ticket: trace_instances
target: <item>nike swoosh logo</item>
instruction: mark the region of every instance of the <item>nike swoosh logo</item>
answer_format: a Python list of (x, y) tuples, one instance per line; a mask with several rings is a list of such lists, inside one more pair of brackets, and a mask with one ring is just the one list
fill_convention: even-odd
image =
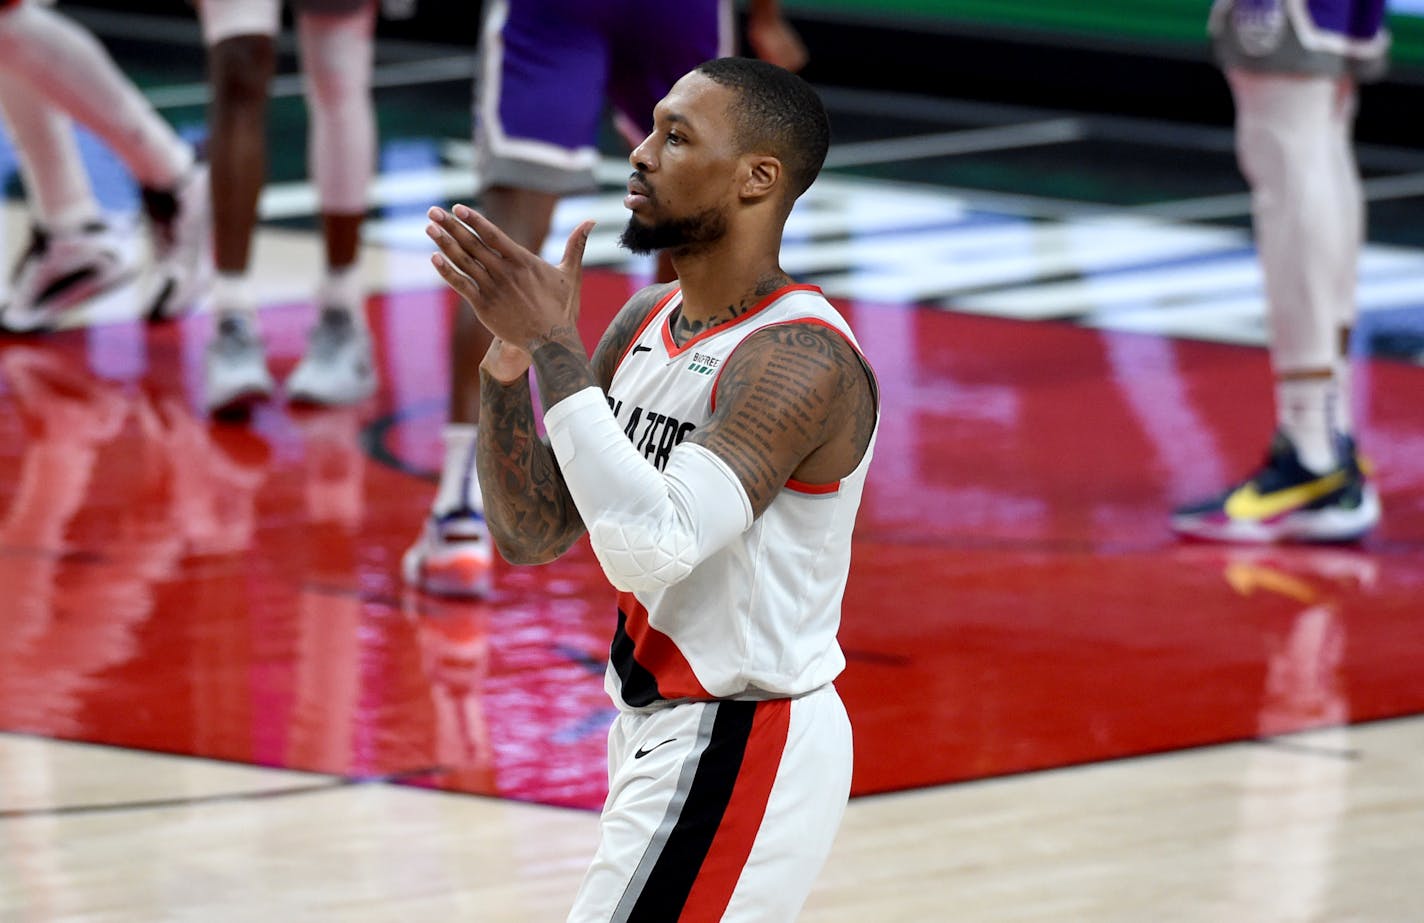
[(666, 740), (647, 748), (640, 747), (634, 754), (634, 759), (640, 759), (657, 749), (666, 744), (674, 742), (676, 738)]
[(651, 347), (646, 346), (642, 345), (635, 345), (632, 350), (632, 354), (636, 354), (642, 351), (651, 351)]
[(1224, 512), (1230, 517), (1236, 519), (1265, 520), (1304, 506), (1340, 489), (1346, 482), (1346, 471), (1340, 470), (1312, 481), (1281, 490), (1261, 495), (1254, 484), (1247, 484), (1230, 496), (1224, 506)]

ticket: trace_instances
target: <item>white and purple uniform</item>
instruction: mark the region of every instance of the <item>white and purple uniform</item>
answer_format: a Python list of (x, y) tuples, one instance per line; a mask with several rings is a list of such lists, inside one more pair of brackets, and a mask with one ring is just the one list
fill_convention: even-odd
[(1368, 80), (1382, 72), (1391, 39), (1385, 25), (1386, 0), (1215, 0), (1209, 23), (1219, 59), (1227, 66), (1255, 70), (1328, 76), (1347, 72)]

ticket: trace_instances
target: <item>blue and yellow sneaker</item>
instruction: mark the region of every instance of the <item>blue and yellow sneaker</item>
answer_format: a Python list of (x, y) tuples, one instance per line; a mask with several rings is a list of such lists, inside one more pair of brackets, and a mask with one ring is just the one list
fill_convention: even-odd
[(1358, 540), (1379, 522), (1380, 504), (1376, 489), (1369, 483), (1366, 464), (1358, 456), (1353, 439), (1343, 435), (1339, 441), (1340, 467), (1319, 475), (1301, 465), (1295, 447), (1283, 433), (1275, 433), (1263, 467), (1243, 483), (1214, 499), (1179, 508), (1170, 518), (1170, 527), (1180, 535), (1212, 541), (1260, 544), (1288, 542), (1348, 542)]

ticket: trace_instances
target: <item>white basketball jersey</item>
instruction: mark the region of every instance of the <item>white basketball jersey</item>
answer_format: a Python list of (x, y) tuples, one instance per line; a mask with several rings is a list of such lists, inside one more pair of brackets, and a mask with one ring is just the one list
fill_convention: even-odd
[[(763, 699), (802, 695), (834, 680), (846, 663), (836, 638), (850, 558), (852, 531), (875, 441), (874, 431), (861, 462), (849, 476), (831, 485), (789, 482), (746, 532), (698, 566), (688, 578), (661, 591), (618, 594), (619, 620), (606, 677), (607, 692), (623, 708), (638, 709), (683, 699)], [(676, 289), (655, 307), (619, 361), (607, 393), (611, 408), (637, 450), (662, 471), (673, 448), (711, 418), (720, 373), (734, 350), (751, 334), (772, 325), (802, 323), (832, 327), (860, 351), (846, 322), (814, 286), (793, 285), (772, 294), (743, 316), (705, 331), (678, 347), (671, 337), (669, 319), (682, 300)]]

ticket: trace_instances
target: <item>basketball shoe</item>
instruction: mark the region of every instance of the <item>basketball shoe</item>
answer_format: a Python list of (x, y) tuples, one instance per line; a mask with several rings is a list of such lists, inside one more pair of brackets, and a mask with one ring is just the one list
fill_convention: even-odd
[(352, 311), (341, 307), (324, 307), (310, 334), (306, 353), (287, 380), (285, 386), (288, 398), (296, 402), (330, 406), (356, 403), (370, 396), (377, 387), (370, 335), (364, 325), (356, 320)]
[(12, 276), (10, 301), (0, 309), (0, 327), (11, 332), (26, 333), (48, 331), (58, 326), (66, 314), (83, 302), (127, 282), (135, 273), (134, 262), (117, 234), (104, 221), (92, 221), (73, 231), (53, 233), (36, 226), (32, 228), (30, 243), (17, 262)]
[(1319, 475), (1302, 466), (1295, 447), (1285, 434), (1276, 432), (1261, 470), (1217, 498), (1179, 508), (1170, 519), (1171, 529), (1185, 536), (1215, 541), (1261, 544), (1281, 542), (1348, 542), (1358, 540), (1378, 523), (1381, 513), (1378, 494), (1367, 478), (1367, 466), (1357, 454), (1353, 438), (1339, 436), (1337, 468)]
[(481, 597), (490, 593), (493, 571), (492, 550), (488, 527), (481, 512), (466, 507), (442, 514), (430, 513), (420, 538), (402, 557), (402, 575), (407, 584), (434, 595), (458, 597)]
[(247, 315), (235, 312), (219, 316), (214, 337), (208, 344), (205, 355), (204, 378), (207, 411), (214, 416), (227, 416), (242, 413), (253, 404), (270, 396), (275, 385), (266, 364), (265, 350)]
[(214, 276), (208, 166), (199, 162), (174, 190), (142, 189), (142, 201), (152, 237), (152, 262), (145, 280), (140, 302), (144, 317), (155, 322), (169, 320), (189, 311), (211, 286)]

